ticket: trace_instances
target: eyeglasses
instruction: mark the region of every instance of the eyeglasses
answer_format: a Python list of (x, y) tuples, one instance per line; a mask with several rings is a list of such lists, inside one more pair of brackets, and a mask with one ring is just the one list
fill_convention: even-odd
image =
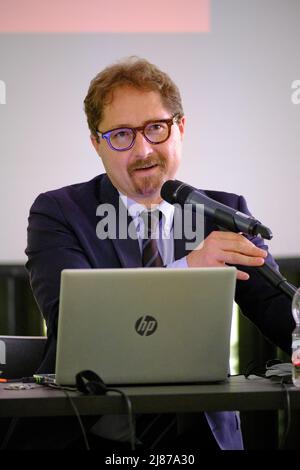
[(117, 128), (104, 132), (96, 130), (97, 135), (106, 140), (110, 148), (117, 151), (125, 151), (132, 148), (136, 139), (137, 131), (141, 132), (146, 141), (153, 145), (165, 142), (170, 137), (171, 127), (175, 122), (178, 122), (179, 114), (175, 114), (172, 118), (148, 122), (143, 126), (133, 128), (127, 127)]

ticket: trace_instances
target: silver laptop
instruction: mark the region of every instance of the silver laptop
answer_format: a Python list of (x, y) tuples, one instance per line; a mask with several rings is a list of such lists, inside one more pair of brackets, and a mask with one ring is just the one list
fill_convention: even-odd
[(107, 385), (213, 382), (226, 380), (229, 366), (231, 321), (236, 277), (236, 269), (232, 267), (226, 268), (207, 268), (175, 269), (155, 268), (62, 270), (59, 312), (56, 375), (56, 383), (62, 385), (74, 385), (77, 373), (87, 369), (96, 372)]

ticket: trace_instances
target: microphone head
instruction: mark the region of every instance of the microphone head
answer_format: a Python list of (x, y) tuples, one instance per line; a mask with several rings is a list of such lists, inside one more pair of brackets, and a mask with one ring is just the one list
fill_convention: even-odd
[(161, 193), (160, 194), (163, 199), (171, 204), (179, 203), (184, 205), (187, 196), (194, 188), (178, 180), (167, 180), (163, 185), (161, 189)]
[(176, 193), (177, 189), (182, 183), (177, 180), (167, 180), (162, 186), (160, 196), (166, 201), (172, 204), (176, 203)]
[(253, 228), (253, 235), (259, 235), (263, 238), (269, 240), (271, 240), (273, 237), (272, 231), (267, 227), (264, 225), (260, 223)]

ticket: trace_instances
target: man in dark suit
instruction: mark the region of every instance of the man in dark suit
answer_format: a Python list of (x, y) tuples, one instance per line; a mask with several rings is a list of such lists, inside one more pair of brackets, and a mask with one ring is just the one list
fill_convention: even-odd
[[(39, 372), (54, 373), (55, 361), (60, 275), (63, 268), (114, 268), (143, 266), (140, 240), (129, 237), (121, 239), (108, 229), (107, 237), (99, 237), (98, 224), (103, 218), (98, 209), (102, 204), (108, 204), (115, 208), (117, 221), (121, 202), (126, 208), (126, 225), (134, 221), (137, 228), (139, 213), (136, 218), (131, 210), (133, 204), (145, 209), (159, 208), (162, 214), (161, 221), (168, 229), (169, 241), (157, 245), (165, 267), (211, 267), (231, 265), (237, 266), (236, 300), (245, 315), (249, 317), (270, 340), (286, 351), (290, 353), (291, 332), (294, 326), (290, 302), (286, 297), (270, 285), (253, 267), (260, 266), (267, 260), (269, 264), (276, 266), (261, 238), (221, 231), (209, 220), (205, 220), (204, 238), (196, 249), (188, 251), (185, 239), (175, 239), (172, 229), (176, 212), (170, 205), (161, 199), (160, 192), (163, 182), (175, 178), (180, 163), (185, 126), (185, 118), (178, 89), (169, 76), (145, 60), (132, 58), (106, 68), (91, 83), (85, 102), (85, 107), (93, 145), (107, 172), (85, 183), (77, 184), (42, 194), (35, 201), (30, 212), (26, 253), (28, 257), (27, 267), (35, 297), (47, 324), (48, 343), (45, 356)], [(234, 412), (215, 413), (206, 413), (199, 426), (199, 434), (212, 431), (219, 449), (243, 449), (238, 417)], [(208, 196), (245, 213), (249, 213), (244, 197), (232, 194), (206, 190)], [(109, 425), (97, 429), (98, 435), (111, 438), (112, 433), (104, 434)], [(198, 435), (199, 445), (204, 436)], [(197, 435), (197, 421), (193, 433)]]

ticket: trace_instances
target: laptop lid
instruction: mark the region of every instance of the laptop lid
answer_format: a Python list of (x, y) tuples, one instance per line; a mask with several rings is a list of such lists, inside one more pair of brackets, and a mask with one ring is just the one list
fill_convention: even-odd
[(56, 371), (56, 382), (61, 385), (75, 384), (76, 373), (88, 369), (97, 373), (106, 384), (186, 383), (220, 381), (226, 379), (229, 365), (231, 321), (236, 277), (236, 268), (203, 268), (181, 269), (152, 268), (67, 270), (62, 271), (59, 311)]
[(43, 358), (46, 341), (47, 338), (42, 336), (8, 336), (0, 335), (0, 378), (15, 379), (31, 376), (36, 372)]

